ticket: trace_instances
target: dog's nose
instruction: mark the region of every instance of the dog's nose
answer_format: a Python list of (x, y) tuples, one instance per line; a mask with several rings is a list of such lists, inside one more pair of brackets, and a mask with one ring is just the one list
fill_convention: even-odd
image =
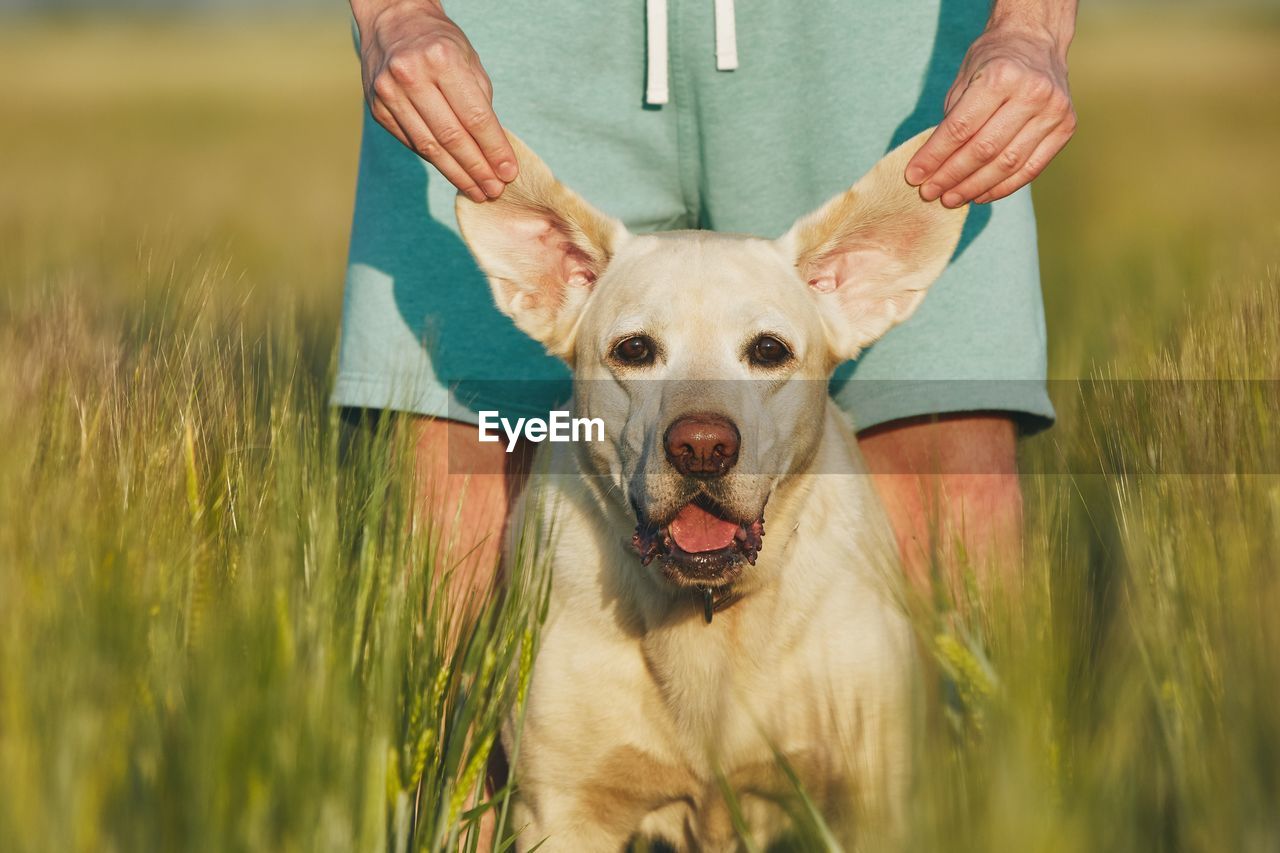
[(695, 414), (680, 418), (672, 423), (666, 431), (664, 441), (667, 459), (681, 474), (699, 477), (719, 477), (728, 472), (737, 461), (741, 436), (733, 422), (722, 416), (713, 414)]

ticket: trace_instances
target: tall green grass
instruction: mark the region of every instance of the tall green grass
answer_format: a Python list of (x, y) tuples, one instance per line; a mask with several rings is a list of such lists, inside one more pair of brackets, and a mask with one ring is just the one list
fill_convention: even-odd
[(14, 368), (6, 383), (5, 462), (0, 471), (0, 662), (0, 759), (5, 769), (0, 838), (28, 849), (445, 849), (468, 831), (500, 719), (526, 685), (545, 589), (532, 554), (501, 598), (460, 608), (450, 572), (455, 560), (432, 526), (416, 517), (405, 442), (395, 429), (345, 430), (325, 404), (325, 387), (304, 372), (287, 327), (255, 345), (239, 337), (237, 316), (215, 316), (201, 299), (210, 285), (197, 283), (189, 298), (175, 295), (151, 331), (131, 330), (124, 343), (94, 339), (71, 302), (34, 301), (11, 312), (0, 339), (4, 363)]
[[(344, 21), (326, 23), (25, 25), (0, 32), (0, 113), (19, 118), (0, 139), (0, 366), (0, 849), (437, 849), (478, 845), (481, 813), (504, 814), (507, 790), (485, 794), (481, 778), (501, 713), (520, 698), (545, 592), (533, 542), (510, 594), (458, 613), (445, 596), (455, 555), (414, 512), (412, 470), (394, 422), (371, 432), (347, 430), (326, 404), (354, 167), (358, 89)], [(1140, 18), (1097, 12), (1083, 19), (1073, 75), (1082, 135), (1037, 186), (1054, 376), (1148, 380), (1054, 386), (1060, 425), (1026, 445), (1027, 553), (1018, 597), (935, 601), (913, 613), (932, 677), (902, 847), (913, 850), (1271, 850), (1280, 844), (1280, 644), (1279, 511), (1274, 387), (1228, 380), (1280, 378), (1275, 147), (1280, 133), (1280, 29), (1272, 19)], [(801, 819), (796, 843), (819, 847), (822, 824)]]
[(1279, 279), (1274, 270), (1236, 295), (1212, 300), (1208, 317), (1188, 318), (1173, 336), (1174, 343), (1149, 355), (1141, 383), (1101, 381), (1076, 400), (1061, 400), (1058, 436), (1033, 448), (1026, 465), (1048, 473), (1026, 478), (1029, 539), (1021, 592), (1013, 601), (962, 601), (921, 621), (943, 676), (944, 692), (927, 735), (912, 830), (915, 849), (982, 850), (1266, 850), (1280, 843), (1276, 749), (1280, 741), (1280, 636), (1271, 615), (1280, 604), (1276, 554), (1280, 544), (1280, 482), (1274, 424), (1280, 386), (1228, 381), (1280, 372)]

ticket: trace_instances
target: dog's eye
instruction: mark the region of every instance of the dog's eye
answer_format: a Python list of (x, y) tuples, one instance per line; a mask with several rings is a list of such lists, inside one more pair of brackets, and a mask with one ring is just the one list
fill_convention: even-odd
[(618, 361), (630, 365), (642, 365), (651, 363), (654, 358), (654, 345), (651, 339), (643, 335), (636, 335), (622, 340), (614, 346), (613, 355)]
[(783, 363), (791, 358), (791, 353), (787, 346), (777, 338), (770, 335), (761, 335), (751, 346), (749, 353), (750, 360), (755, 364), (763, 366), (775, 366)]

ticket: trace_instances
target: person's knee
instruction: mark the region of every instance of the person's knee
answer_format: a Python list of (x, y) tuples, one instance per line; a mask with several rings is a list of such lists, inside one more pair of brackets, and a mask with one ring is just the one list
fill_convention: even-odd
[(973, 564), (1009, 560), (1021, 548), (1022, 498), (1016, 458), (1017, 427), (1010, 416), (1000, 413), (966, 413), (913, 419), (884, 425), (860, 434), (860, 446), (891, 521), (907, 571), (916, 576), (941, 558), (952, 563), (960, 553)]
[(874, 427), (859, 434), (859, 444), (872, 474), (928, 476), (959, 478), (969, 475), (1017, 475), (1016, 451), (1017, 429), (1012, 417), (1005, 413), (974, 412), (919, 417), (892, 422)]
[(501, 443), (480, 442), (475, 425), (442, 419), (414, 418), (410, 424), (420, 519), (434, 532), (443, 552), (438, 557), (462, 576), (469, 577), (471, 586), (487, 588), (495, 579), (509, 513), (526, 480), (531, 457), (530, 446), (526, 441), (509, 453)]
[(1014, 473), (943, 475), (937, 489), (941, 499), (947, 503), (951, 528), (960, 527), (959, 533), (963, 536), (965, 530), (988, 531), (997, 534), (1005, 533), (1011, 526), (1020, 526), (1022, 514), (1022, 495), (1019, 477)]
[(448, 491), (459, 489), (464, 483), (480, 484), (483, 492), (500, 491), (506, 504), (512, 503), (522, 489), (531, 467), (534, 445), (522, 439), (509, 452), (503, 443), (481, 442), (475, 426), (464, 422), (436, 418), (414, 417), (411, 421), (411, 438), (418, 474), (424, 483), (454, 484)]

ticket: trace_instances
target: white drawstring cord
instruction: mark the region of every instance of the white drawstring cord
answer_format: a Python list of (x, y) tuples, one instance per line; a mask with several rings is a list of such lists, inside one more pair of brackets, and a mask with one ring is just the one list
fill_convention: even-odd
[[(666, 0), (646, 0), (646, 25), (647, 71), (645, 102), (650, 105), (666, 105), (670, 101), (669, 81), (668, 10)], [(731, 71), (738, 68), (738, 58), (734, 0), (714, 0), (714, 15), (716, 67), (718, 71)]]
[(648, 105), (660, 105), (667, 104), (669, 100), (668, 71), (668, 21), (666, 0), (646, 0), (647, 78), (645, 100)]
[(716, 68), (720, 71), (731, 71), (738, 68), (738, 60), (734, 0), (715, 0), (715, 36)]

